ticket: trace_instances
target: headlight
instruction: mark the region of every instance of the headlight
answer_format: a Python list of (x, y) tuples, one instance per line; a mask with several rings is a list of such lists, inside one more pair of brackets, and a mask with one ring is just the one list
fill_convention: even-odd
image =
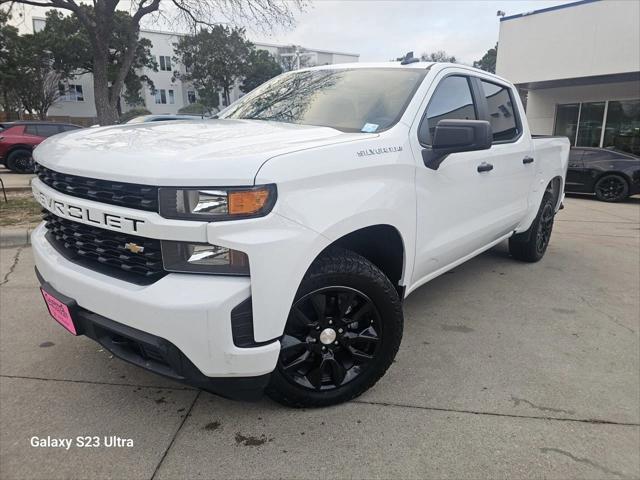
[(193, 189), (159, 188), (160, 215), (166, 218), (173, 219), (215, 221), (259, 217), (269, 213), (275, 203), (277, 194), (275, 184), (242, 188), (201, 188)]
[(170, 241), (162, 241), (161, 244), (164, 269), (171, 272), (219, 274), (224, 275), (249, 275), (249, 263), (247, 255), (243, 252), (215, 245)]

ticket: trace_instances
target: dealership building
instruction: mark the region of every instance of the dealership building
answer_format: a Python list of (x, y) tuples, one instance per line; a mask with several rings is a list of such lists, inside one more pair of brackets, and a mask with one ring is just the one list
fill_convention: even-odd
[(526, 113), (533, 134), (566, 135), (574, 146), (615, 148), (640, 154), (640, 2), (633, 0), (585, 0), (501, 18), (496, 73), (514, 82), (526, 100)]

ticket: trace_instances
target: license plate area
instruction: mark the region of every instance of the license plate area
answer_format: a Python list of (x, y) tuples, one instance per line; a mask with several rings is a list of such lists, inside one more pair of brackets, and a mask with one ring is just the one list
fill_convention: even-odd
[(57, 322), (73, 335), (79, 335), (77, 328), (73, 319), (74, 312), (77, 306), (75, 301), (55, 291), (48, 283), (44, 283), (40, 289), (44, 300), (50, 314)]

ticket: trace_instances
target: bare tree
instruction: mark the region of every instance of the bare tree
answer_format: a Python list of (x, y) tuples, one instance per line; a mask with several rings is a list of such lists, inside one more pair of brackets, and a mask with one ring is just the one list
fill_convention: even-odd
[(124, 86), (126, 77), (134, 60), (139, 38), (140, 24), (142, 19), (153, 14), (173, 17), (175, 21), (187, 22), (192, 25), (202, 24), (211, 25), (224, 21), (228, 23), (249, 23), (255, 27), (268, 30), (278, 26), (287, 26), (292, 24), (294, 11), (304, 7), (306, 0), (133, 0), (122, 3), (131, 6), (131, 18), (126, 33), (128, 40), (124, 56), (113, 81), (109, 83), (109, 41), (114, 24), (114, 17), (121, 0), (93, 0), (91, 9), (76, 0), (0, 0), (0, 3), (23, 4), (33, 6), (58, 8), (72, 12), (76, 15), (88, 34), (92, 48), (95, 104), (99, 122), (103, 125), (114, 124), (118, 118), (117, 104)]

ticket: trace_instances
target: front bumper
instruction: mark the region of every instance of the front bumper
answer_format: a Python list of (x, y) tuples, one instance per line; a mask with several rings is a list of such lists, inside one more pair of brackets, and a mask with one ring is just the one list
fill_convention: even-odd
[(46, 230), (42, 224), (31, 235), (36, 267), (41, 277), (58, 292), (73, 299), (93, 319), (99, 318), (170, 344), (169, 351), (175, 348), (203, 377), (224, 378), (259, 377), (270, 373), (275, 367), (280, 349), (279, 340), (252, 348), (240, 348), (234, 345), (231, 324), (231, 311), (251, 295), (250, 278), (178, 274), (170, 274), (150, 285), (137, 285), (102, 274), (73, 263), (61, 256), (45, 238)]

